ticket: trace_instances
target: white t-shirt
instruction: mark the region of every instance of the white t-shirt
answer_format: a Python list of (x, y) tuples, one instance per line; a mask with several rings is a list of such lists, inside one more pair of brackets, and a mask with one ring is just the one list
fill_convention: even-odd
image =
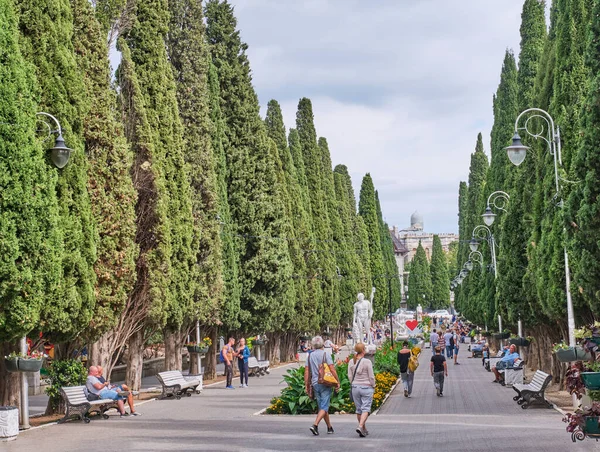
[(450, 340), (453, 336), (453, 334), (449, 332), (448, 332), (444, 334), (444, 338), (445, 344), (446, 346), (450, 346)]
[(430, 340), (431, 342), (433, 347), (437, 346), (439, 338), (439, 335), (435, 332), (430, 334)]
[(96, 395), (99, 395), (104, 388), (100, 389), (96, 389), (93, 384), (96, 384), (101, 383), (100, 382), (97, 377), (89, 375), (88, 376), (86, 382), (86, 386), (89, 392)]

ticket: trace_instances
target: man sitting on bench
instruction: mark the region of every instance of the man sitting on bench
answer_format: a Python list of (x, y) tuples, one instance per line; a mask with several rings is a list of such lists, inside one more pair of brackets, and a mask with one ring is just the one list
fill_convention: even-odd
[[(130, 410), (130, 414), (134, 416), (142, 416), (134, 409), (133, 392), (130, 391), (128, 386), (124, 384), (120, 385), (110, 385), (106, 388), (118, 391), (116, 392), (120, 393), (124, 391), (128, 392), (127, 398), (127, 402), (129, 406)], [(98, 371), (98, 375), (97, 377), (101, 384), (107, 382), (103, 376), (103, 369), (101, 366), (97, 366)]]
[(509, 349), (505, 351), (504, 356), (497, 362), (495, 366), (491, 369), (495, 376), (496, 377), (493, 383), (503, 383), (503, 377), (498, 370), (504, 370), (513, 367), (515, 360), (519, 359), (519, 355), (516, 351), (516, 345), (510, 345)]
[(91, 366), (88, 372), (88, 376), (86, 382), (86, 387), (89, 392), (90, 396), (95, 396), (94, 400), (105, 399), (110, 399), (117, 402), (118, 410), (121, 416), (121, 417), (129, 415), (125, 412), (123, 397), (119, 395), (117, 391), (109, 389), (110, 385), (108, 382), (101, 383), (98, 378), (99, 375), (97, 366)]

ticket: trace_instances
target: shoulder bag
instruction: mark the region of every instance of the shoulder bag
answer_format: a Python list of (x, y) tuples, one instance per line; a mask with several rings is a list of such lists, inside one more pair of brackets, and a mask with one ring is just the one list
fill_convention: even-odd
[(349, 397), (351, 401), (352, 402), (354, 403), (353, 395), (352, 390), (352, 385), (356, 375), (357, 371), (358, 368), (363, 358), (361, 358), (356, 365), (351, 382), (350, 383), (350, 390)]
[(326, 386), (333, 387), (337, 386), (339, 383), (337, 379), (330, 370), (329, 366), (326, 362), (326, 356), (324, 351), (323, 358), (323, 362), (319, 368), (318, 383)]

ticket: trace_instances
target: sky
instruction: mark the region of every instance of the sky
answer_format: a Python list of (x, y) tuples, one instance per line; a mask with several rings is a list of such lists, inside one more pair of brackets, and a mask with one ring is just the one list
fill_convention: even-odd
[(426, 232), (457, 232), (458, 192), (459, 181), (468, 179), (470, 154), (474, 151), (478, 132), (482, 132), (485, 149), (489, 156), (490, 131), (493, 122), (492, 97), (498, 86), (505, 51), (512, 48), (518, 57), (520, 18), (523, 0), (232, 0), (242, 39), (247, 44), (254, 85), (260, 100), (263, 116), (269, 99), (275, 99), (281, 104), (287, 129), (294, 127), (297, 104), (301, 97), (312, 99), (317, 134), (327, 138), (334, 166), (342, 162), (349, 168), (357, 198), (364, 173), (370, 173), (378, 191), (386, 223), (402, 228), (410, 225), (410, 214), (417, 210), (422, 214)]

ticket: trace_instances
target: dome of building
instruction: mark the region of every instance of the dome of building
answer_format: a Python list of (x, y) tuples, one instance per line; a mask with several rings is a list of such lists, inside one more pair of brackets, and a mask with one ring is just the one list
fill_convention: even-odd
[(423, 216), (417, 211), (415, 211), (411, 216), (411, 229), (416, 230), (423, 230)]

